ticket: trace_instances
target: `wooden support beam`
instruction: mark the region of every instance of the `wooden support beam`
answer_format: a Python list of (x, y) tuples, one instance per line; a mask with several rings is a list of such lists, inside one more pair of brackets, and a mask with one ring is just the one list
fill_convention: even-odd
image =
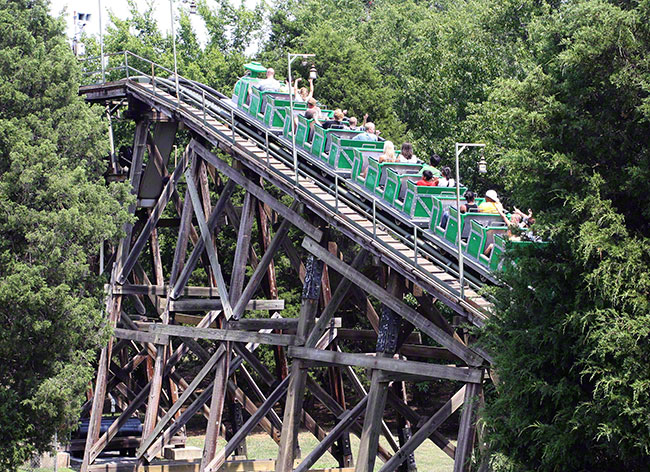
[[(186, 299), (170, 300), (170, 312), (186, 312), (199, 311), (201, 312), (214, 310), (219, 312), (223, 307), (221, 298), (212, 298), (210, 299)], [(279, 311), (284, 309), (284, 300), (250, 300), (246, 303), (245, 310), (251, 310)]]
[(294, 472), (307, 472), (337, 439), (350, 427), (365, 410), (367, 403), (368, 397), (364, 397), (354, 408), (346, 411), (335, 426), (330, 431), (324, 440), (320, 441), (319, 443), (304, 459), (294, 470)]
[(206, 430), (201, 465), (200, 470), (203, 472), (207, 466), (215, 456), (218, 434), (222, 426), (223, 412), (227, 388), (229, 374), (231, 347), (230, 342), (225, 342), (224, 345), (226, 352), (220, 361), (215, 365), (215, 375), (212, 392), (210, 409), (211, 411)]
[[(106, 396), (107, 376), (112, 355), (112, 338), (110, 338), (106, 346), (102, 349), (99, 361), (92, 407), (83, 461), (81, 467), (81, 472), (88, 472), (89, 466), (94, 460), (91, 451), (99, 439), (100, 428), (104, 402)], [(130, 173), (130, 181), (132, 192), (137, 194), (142, 176), (142, 166), (149, 123), (147, 119), (140, 119), (136, 125), (133, 150), (133, 155)], [(130, 222), (124, 225), (125, 237), (119, 242), (110, 282), (114, 284), (123, 265), (128, 250), (130, 246), (133, 226)], [(110, 327), (115, 328), (120, 317), (122, 297), (109, 294), (106, 301), (106, 310)], [(129, 215), (135, 215), (136, 204), (130, 204), (128, 210)]]
[(170, 421), (196, 389), (205, 377), (212, 369), (218, 360), (224, 354), (225, 349), (220, 347), (211, 357), (207, 363), (205, 363), (203, 367), (184, 391), (181, 396), (168, 411), (166, 415), (158, 423), (150, 435), (143, 439), (136, 454), (136, 458), (141, 458), (169, 421)]
[(231, 297), (230, 301), (233, 305), (237, 302), (243, 290), (245, 279), (247, 263), (250, 251), (250, 247), (252, 232), (252, 227), (255, 216), (254, 210), (255, 198), (249, 193), (245, 193), (239, 229), (237, 233), (237, 245), (236, 245), (230, 284)]
[(216, 472), (222, 467), (227, 457), (235, 450), (237, 446), (254, 428), (259, 422), (268, 412), (285, 394), (289, 385), (290, 377), (287, 377), (280, 383), (267, 399), (236, 433), (226, 445), (212, 460), (204, 469), (204, 472)]
[(444, 379), (478, 383), (482, 382), (482, 370), (476, 369), (448, 366), (376, 356), (313, 349), (295, 346), (290, 346), (288, 356), (324, 366), (330, 365), (347, 366), (352, 366), (410, 375), (414, 378), (425, 379)]
[(127, 339), (136, 341), (141, 342), (145, 342), (155, 344), (161, 344), (163, 345), (168, 343), (169, 338), (167, 335), (148, 332), (128, 329), (116, 328), (113, 331), (113, 336), (119, 339)]
[[(412, 424), (417, 425), (424, 420), (415, 412), (400, 398), (396, 396), (393, 392), (389, 391), (387, 399), (398, 414), (405, 418)], [(435, 430), (429, 437), (429, 440), (435, 444), (453, 460), (455, 456), (456, 447), (445, 437)]]
[(408, 458), (427, 438), (433, 434), (441, 424), (463, 404), (463, 400), (466, 392), (466, 386), (464, 386), (446, 402), (444, 406), (428, 419), (399, 450), (393, 456), (380, 470), (380, 472), (391, 472), (396, 470), (398, 466)]
[(127, 257), (126, 258), (120, 274), (117, 278), (117, 282), (121, 284), (125, 283), (127, 279), (146, 243), (155, 229), (156, 225), (167, 205), (175, 188), (187, 165), (189, 157), (189, 150), (187, 147), (171, 177), (166, 184), (157, 202)]
[(464, 397), (464, 405), (461, 416), (459, 427), (459, 431), (454, 464), (454, 472), (468, 472), (470, 468), (471, 457), (474, 444), (476, 425), (475, 419), (478, 406), (481, 388), (481, 384), (467, 384)]
[(223, 341), (232, 341), (237, 342), (289, 346), (295, 344), (296, 336), (292, 335), (284, 335), (265, 333), (224, 329), (202, 328), (174, 325), (150, 324), (150, 333), (161, 334), (185, 338), (208, 339)]
[(216, 281), (226, 319), (232, 318), (232, 309), (228, 292), (222, 272), (211, 234), (201, 207), (201, 203), (197, 189), (190, 171), (185, 173), (188, 191), (194, 208), (194, 212), (199, 225), (203, 245), (208, 255), (213, 276)]
[(294, 225), (315, 241), (321, 241), (323, 232), (308, 222), (294, 211), (290, 210), (271, 195), (218, 157), (198, 142), (194, 141), (190, 143), (190, 148), (212, 165), (219, 171), (238, 184), (258, 199), (265, 203), (286, 220), (288, 220)]
[(285, 330), (295, 331), (297, 329), (298, 319), (294, 318), (248, 318), (237, 321), (230, 321), (228, 325), (229, 329), (252, 330), (257, 331), (262, 329)]
[[(109, 288), (114, 295), (130, 295), (132, 294), (167, 297), (170, 293), (170, 287), (167, 285), (141, 284), (128, 284), (111, 286), (107, 284), (103, 287), (107, 293)], [(218, 292), (216, 287), (206, 287), (190, 286), (185, 288), (180, 295), (187, 297), (198, 297), (219, 298)]]
[[(285, 219), (280, 226), (274, 237), (255, 270), (251, 276), (238, 301), (233, 310), (233, 319), (238, 320), (242, 315), (246, 305), (257, 290), (265, 274), (270, 263), (278, 250), (281, 242), (287, 235), (291, 224), (290, 220)], [(292, 212), (298, 207), (298, 203), (294, 202), (291, 207)]]
[(396, 313), (456, 355), (472, 366), (479, 366), (483, 363), (483, 359), (469, 348), (456, 340), (447, 333), (413, 309), (406, 305), (398, 298), (388, 292), (348, 265), (325, 250), (312, 240), (305, 238), (303, 242), (303, 247), (327, 264), (346, 278), (353, 280), (355, 284), (371, 295), (377, 298)]
[[(276, 472), (285, 472), (292, 469), (295, 457), (298, 451), (298, 434), (300, 422), (300, 415), (303, 405), (305, 384), (307, 374), (304, 364), (299, 359), (292, 362), (290, 376), (291, 381), (289, 388), (285, 405), (282, 436), (276, 466)], [(321, 287), (323, 268), (323, 262), (309, 255), (306, 266), (306, 275), (303, 289), (299, 324), (297, 332), (297, 336), (304, 339), (312, 328), (318, 307), (319, 296)]]
[[(186, 264), (183, 265), (180, 274), (174, 283), (170, 283), (173, 287), (171, 294), (171, 299), (178, 299), (183, 292), (191, 274), (198, 262), (205, 248), (203, 239), (199, 239), (188, 259)], [(235, 181), (228, 181), (222, 191), (218, 201), (211, 213), (207, 223), (208, 229), (213, 231), (226, 205), (229, 201), (236, 188)], [(192, 207), (191, 198), (186, 197), (186, 206)], [(191, 214), (192, 210), (190, 207), (189, 211)], [(178, 256), (175, 253), (175, 258)]]
[[(376, 369), (371, 372), (371, 384), (368, 399), (368, 412), (365, 416), (355, 472), (373, 472), (379, 444), (380, 425), (383, 417), (388, 389), (388, 383), (382, 379), (381, 371)], [(376, 361), (395, 361), (392, 357), (398, 347), (398, 337), (402, 323), (402, 319), (398, 315), (391, 307), (384, 303), (379, 325)], [(401, 299), (403, 292), (403, 280), (400, 275), (395, 272), (391, 272), (389, 282), (389, 294), (397, 299)]]

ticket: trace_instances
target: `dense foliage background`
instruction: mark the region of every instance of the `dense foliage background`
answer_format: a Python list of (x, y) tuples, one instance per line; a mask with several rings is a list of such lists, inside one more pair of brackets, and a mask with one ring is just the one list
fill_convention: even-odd
[[(510, 207), (531, 208), (549, 245), (534, 253), (510, 254), (519, 262), (502, 275), (510, 288), (495, 290), (498, 313), (479, 336), (494, 354), (496, 385), (487, 394), (483, 414), (487, 448), (496, 469), (554, 471), (646, 470), (650, 459), (650, 240), (648, 183), (650, 176), (650, 0), (438, 0), (279, 0), (252, 10), (221, 0), (198, 3), (210, 37), (202, 48), (185, 11), (181, 13), (177, 38), (180, 74), (205, 82), (229, 95), (245, 61), (258, 58), (284, 78), (287, 52), (314, 52), (317, 70), (316, 98), (330, 107), (338, 106), (361, 118), (366, 112), (386, 137), (398, 143), (409, 139), (424, 159), (436, 151), (450, 166), (455, 142), (485, 142), (489, 173), (480, 177), (476, 172), (477, 156), (466, 152), (461, 163), (461, 179), (479, 192), (495, 187)], [(90, 376), (88, 364), (101, 309), (88, 268), (89, 256), (102, 239), (113, 238), (124, 217), (119, 205), (124, 190), (98, 184), (106, 143), (100, 119), (75, 97), (80, 75), (61, 34), (61, 24), (47, 17), (44, 1), (0, 1), (0, 23), (8, 34), (0, 36), (0, 277), (0, 354), (9, 361), (0, 365), (0, 438), (9, 433), (14, 449), (0, 449), (0, 463), (9, 464), (44, 444), (54, 430), (33, 425), (66, 424), (78, 402), (72, 401)], [(171, 37), (161, 34), (151, 11), (138, 11), (133, 3), (128, 20), (113, 19), (105, 39), (108, 52), (128, 49), (172, 68)], [(283, 298), (294, 296), (292, 283), (278, 271)], [(65, 347), (46, 357), (58, 340), (65, 340)], [(295, 62), (303, 78), (311, 65)], [(60, 382), (74, 371), (73, 382)]]
[(90, 109), (77, 95), (81, 71), (63, 35), (63, 22), (50, 18), (46, 1), (1, 1), (0, 6), (0, 175), (0, 469), (13, 470), (34, 451), (47, 449), (56, 431), (63, 435), (70, 426), (76, 427), (81, 402), (94, 370), (91, 365), (102, 336), (102, 286), (90, 270), (101, 241), (116, 239), (128, 215), (121, 205), (129, 191), (125, 186), (107, 186), (102, 178), (108, 146), (106, 128), (96, 111)]

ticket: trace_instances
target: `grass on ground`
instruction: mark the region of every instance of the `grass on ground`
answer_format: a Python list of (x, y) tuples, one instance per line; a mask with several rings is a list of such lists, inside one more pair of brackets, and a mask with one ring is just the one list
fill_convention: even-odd
[[(429, 472), (453, 472), (453, 460), (449, 457), (430, 441), (426, 441), (415, 451), (415, 457), (418, 470)], [(247, 447), (249, 459), (276, 459), (279, 446), (266, 434), (261, 433), (247, 436)], [(318, 444), (317, 439), (310, 433), (299, 433), (299, 442), (303, 458)], [(327, 452), (312, 468), (316, 468), (338, 467), (338, 462)], [(187, 445), (203, 448), (204, 436), (190, 436), (187, 441)], [(351, 434), (352, 452), (358, 451), (359, 439)], [(378, 458), (375, 467), (375, 472), (379, 471), (383, 463)], [(391, 450), (382, 436), (381, 444), (385, 449)], [(225, 440), (219, 439), (217, 449), (225, 446)]]

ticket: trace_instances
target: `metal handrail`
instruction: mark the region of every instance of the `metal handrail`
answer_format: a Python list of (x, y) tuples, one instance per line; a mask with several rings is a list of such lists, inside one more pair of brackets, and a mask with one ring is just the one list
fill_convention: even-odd
[[(313, 182), (335, 198), (334, 207), (321, 199), (316, 197), (326, 207), (338, 212), (340, 202), (349, 206), (373, 222), (372, 238), (383, 247), (425, 273), (428, 273), (419, 262), (419, 258), (438, 264), (451, 275), (458, 276), (452, 265), (437, 257), (418, 243), (418, 232), (426, 233), (414, 224), (412, 236), (405, 237), (389, 228), (383, 218), (378, 218), (376, 198), (372, 200), (372, 213), (370, 214), (350, 199), (345, 193), (354, 191), (347, 186), (347, 182), (335, 173), (333, 186), (324, 184), (317, 178), (299, 167), (296, 171), (297, 176), (311, 177)], [(252, 139), (264, 147), (266, 154), (265, 163), (268, 171), (299, 188), (304, 187), (297, 182), (290, 180), (283, 174), (274, 170), (269, 164), (270, 155), (293, 168), (293, 163), (279, 152), (271, 150), (270, 136), (275, 141), (275, 145), (281, 150), (282, 138), (268, 132), (265, 126), (263, 138), (255, 134), (247, 131), (247, 127), (237, 126), (236, 118), (248, 123), (251, 117), (240, 110), (224, 104), (222, 94), (216, 94), (206, 90), (207, 86), (178, 75), (179, 83), (182, 79), (182, 87), (179, 91), (178, 103), (172, 102), (182, 110), (182, 104), (196, 105), (202, 112), (203, 125), (217, 131), (207, 120), (207, 115), (230, 126), (232, 132), (230, 138), (233, 145), (235, 144), (236, 134)], [(165, 89), (170, 95), (175, 96), (175, 87), (171, 79), (156, 77), (155, 72), (156, 67), (174, 76), (172, 70), (130, 51), (123, 51), (119, 53), (106, 53), (104, 57), (123, 56), (123, 65), (106, 69), (105, 72), (124, 71), (127, 78), (135, 78), (139, 76), (148, 79), (152, 85), (154, 95), (166, 101), (168, 100), (157, 92)], [(396, 238), (414, 251), (414, 258), (410, 260), (377, 237), (377, 224), (393, 234)], [(129, 56), (151, 66), (150, 75), (128, 63)], [(455, 296), (462, 298), (460, 291), (454, 289), (444, 282), (432, 275)], [(368, 233), (367, 229), (350, 220), (349, 222), (362, 233)], [(480, 285), (469, 278), (465, 282), (474, 289), (480, 289)], [(101, 56), (86, 58), (87, 62), (101, 58)], [(96, 72), (85, 72), (89, 76), (100, 73)], [(135, 77), (130, 77), (129, 71), (135, 73)], [(347, 192), (340, 192), (343, 187)], [(196, 93), (199, 98), (191, 96)]]

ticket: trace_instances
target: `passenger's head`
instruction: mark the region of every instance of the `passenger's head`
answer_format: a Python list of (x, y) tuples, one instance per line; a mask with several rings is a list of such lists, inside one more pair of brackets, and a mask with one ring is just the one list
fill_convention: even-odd
[(349, 124), (351, 128), (355, 128), (356, 127), (358, 122), (356, 117), (350, 117), (349, 120)]
[(431, 181), (433, 179), (433, 175), (432, 171), (427, 169), (428, 170), (424, 170), (422, 176), (423, 176), (423, 180), (427, 181)]
[(473, 191), (469, 190), (465, 192), (464, 196), (467, 202), (469, 203), (473, 203), (475, 199), (475, 195)]
[(300, 97), (301, 96), (305, 100), (309, 93), (306, 87), (301, 87), (299, 90)]
[(406, 142), (402, 144), (401, 151), (401, 156), (405, 159), (410, 160), (413, 156), (413, 148), (411, 143), (407, 142)]
[(375, 132), (375, 124), (372, 122), (367, 122), (365, 128), (367, 133), (374, 134)]
[(494, 190), (488, 190), (485, 195), (486, 200), (493, 202), (499, 202), (499, 200), (497, 192)]
[(311, 108), (315, 108), (317, 104), (317, 102), (313, 97), (309, 99), (307, 103), (307, 107), (311, 109)]
[(342, 121), (344, 117), (344, 114), (342, 110), (340, 109), (336, 109), (333, 114), (335, 122), (336, 121)]
[(386, 157), (390, 158), (394, 158), (395, 154), (395, 149), (394, 144), (392, 141), (388, 140), (384, 142), (383, 153)]
[(451, 178), (451, 169), (447, 166), (446, 166), (442, 168), (441, 171), (442, 174), (445, 179), (450, 180)]
[(431, 165), (435, 166), (433, 167), (438, 167), (442, 159), (438, 154), (434, 152), (431, 156)]
[(268, 68), (266, 72), (266, 77), (269, 78), (274, 78), (275, 72), (273, 68)]

